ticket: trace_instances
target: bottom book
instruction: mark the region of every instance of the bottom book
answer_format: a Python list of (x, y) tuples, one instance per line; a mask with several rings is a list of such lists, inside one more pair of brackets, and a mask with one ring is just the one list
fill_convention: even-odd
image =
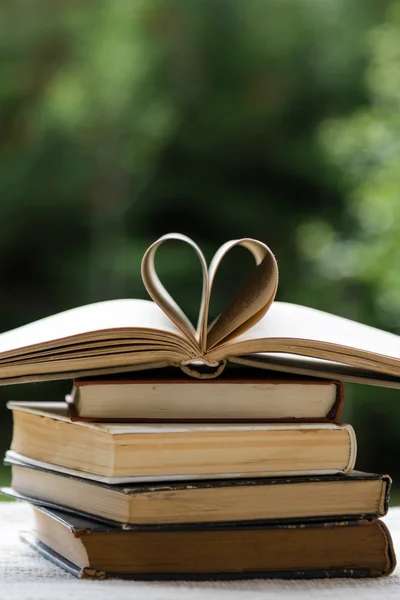
[(34, 531), (23, 535), (23, 539), (38, 550), (43, 555), (79, 578), (102, 578), (113, 577), (139, 579), (233, 579), (256, 578), (376, 577), (390, 574), (394, 569), (396, 561), (390, 534), (383, 522), (378, 519), (340, 522), (246, 527), (241, 526), (217, 529), (195, 527), (182, 531), (126, 531), (73, 515), (40, 507), (34, 507), (35, 520)]

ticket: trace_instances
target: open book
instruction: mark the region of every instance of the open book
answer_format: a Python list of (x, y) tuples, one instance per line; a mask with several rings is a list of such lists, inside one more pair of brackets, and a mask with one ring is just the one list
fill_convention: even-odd
[[(400, 337), (359, 323), (303, 306), (274, 301), (278, 283), (278, 267), (274, 256), (268, 247), (259, 241), (248, 238), (227, 242), (217, 251), (208, 269), (200, 248), (188, 237), (178, 234), (170, 234), (162, 237), (145, 252), (142, 263), (142, 280), (152, 300), (125, 299), (101, 302), (73, 309), (40, 320), (0, 335), (0, 382), (9, 383), (33, 380), (80, 377), (88, 375), (170, 366), (176, 366), (194, 377), (217, 377), (229, 362), (269, 369), (390, 386), (400, 387)], [(178, 240), (192, 248), (199, 259), (202, 271), (202, 290), (197, 328), (193, 325), (162, 284), (155, 270), (155, 254), (162, 244), (170, 240)], [(235, 246), (241, 246), (252, 253), (256, 264), (254, 270), (225, 310), (209, 324), (210, 296), (217, 271), (226, 254)]]

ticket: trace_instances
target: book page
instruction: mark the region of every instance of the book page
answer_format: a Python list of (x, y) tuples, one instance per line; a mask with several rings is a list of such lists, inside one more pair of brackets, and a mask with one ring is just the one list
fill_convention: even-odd
[[(205, 310), (205, 306), (208, 300), (209, 290), (207, 267), (205, 259), (200, 249), (189, 237), (177, 233), (165, 235), (151, 245), (145, 253), (143, 257), (141, 271), (142, 275), (142, 279), (147, 291), (153, 300), (177, 327), (190, 339), (197, 342), (199, 346), (199, 354), (203, 353), (201, 349), (205, 347), (206, 323)], [(199, 259), (202, 270), (202, 292), (200, 304), (198, 327), (196, 331), (188, 318), (162, 284), (157, 274), (154, 263), (155, 255), (159, 248), (165, 241), (182, 241), (193, 249)]]
[[(88, 338), (101, 340), (104, 331), (114, 332), (113, 337), (118, 338), (118, 331), (130, 329), (132, 337), (136, 337), (133, 332), (135, 329), (138, 340), (142, 339), (139, 331), (146, 330), (152, 332), (153, 337), (160, 340), (165, 339), (182, 339), (183, 335), (156, 304), (147, 300), (136, 300), (125, 299), (100, 302), (69, 310), (34, 322), (4, 333), (0, 334), (0, 360), (10, 355), (19, 356), (24, 354), (27, 349), (43, 349), (48, 347), (63, 346), (78, 340), (83, 341)], [(182, 342), (188, 346), (187, 341)]]
[[(276, 261), (271, 251), (265, 244), (250, 238), (229, 241), (222, 246), (215, 255), (208, 271), (205, 259), (199, 247), (189, 237), (176, 233), (163, 236), (149, 247), (143, 258), (142, 265), (142, 279), (149, 294), (157, 304), (181, 331), (189, 338), (198, 343), (198, 357), (204, 356), (206, 350), (213, 347), (231, 335), (239, 335), (259, 320), (266, 312), (273, 301), (276, 293), (278, 281), (278, 270)], [(163, 243), (170, 240), (180, 241), (185, 243), (194, 249), (199, 259), (202, 269), (203, 283), (197, 330), (196, 331), (190, 321), (165, 288), (157, 275), (154, 262), (156, 252)], [(242, 246), (252, 253), (255, 259), (257, 267), (249, 279), (241, 288), (226, 310), (215, 321), (207, 333), (210, 296), (213, 282), (219, 266), (225, 255), (235, 246)]]
[[(235, 246), (243, 246), (252, 253), (256, 261), (257, 266), (249, 278), (237, 293), (227, 308), (213, 324), (207, 335), (207, 350), (211, 349), (231, 336), (237, 336), (250, 328), (267, 312), (273, 301), (276, 293), (278, 282), (278, 268), (275, 258), (269, 248), (265, 244), (245, 237), (245, 239), (229, 241), (221, 247), (214, 257), (209, 268), (210, 288), (211, 289), (219, 266), (225, 255)], [(208, 304), (206, 310), (208, 311)]]
[(226, 356), (269, 351), (296, 353), (351, 364), (356, 366), (380, 370), (385, 369), (388, 374), (400, 375), (400, 336), (312, 308), (281, 302), (274, 302), (267, 314), (252, 328), (238, 337), (227, 342), (210, 354), (210, 358), (219, 359)]
[(279, 372), (292, 375), (309, 376), (319, 378), (324, 378), (330, 381), (336, 379), (345, 382), (358, 383), (382, 387), (395, 388), (400, 389), (400, 377), (386, 375), (373, 370), (360, 368), (335, 361), (331, 361), (304, 356), (285, 353), (280, 353), (268, 352), (231, 357), (229, 361), (235, 364), (262, 369), (272, 372)]

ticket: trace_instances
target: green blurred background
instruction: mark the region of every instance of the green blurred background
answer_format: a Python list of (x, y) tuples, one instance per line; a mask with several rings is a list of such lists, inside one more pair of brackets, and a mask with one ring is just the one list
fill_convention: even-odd
[[(266, 242), (277, 256), (280, 268), (278, 299), (306, 304), (400, 333), (400, 2), (367, 0), (101, 0), (87, 1), (4, 0), (0, 6), (0, 330), (4, 331), (49, 314), (86, 303), (121, 297), (146, 297), (140, 277), (140, 261), (145, 248), (161, 234), (175, 230), (194, 237), (209, 258), (221, 243), (233, 237), (253, 236)], [(358, 468), (390, 473), (400, 490), (400, 391), (347, 385), (345, 417), (355, 425), (359, 443)], [(161, 255), (157, 267), (191, 317), (195, 319), (200, 287), (191, 255), (170, 244)], [(10, 399), (61, 399), (70, 389), (70, 382), (1, 387), (0, 409), (1, 453), (9, 446), (12, 425), (4, 403)], [(240, 251), (222, 272), (212, 303), (215, 313), (223, 307), (248, 263)], [(0, 469), (0, 483), (8, 482), (9, 471)]]

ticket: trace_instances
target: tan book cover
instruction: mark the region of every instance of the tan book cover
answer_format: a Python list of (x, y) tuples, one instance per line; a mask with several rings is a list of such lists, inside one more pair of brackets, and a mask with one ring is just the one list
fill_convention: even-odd
[(353, 471), (356, 455), (356, 438), (353, 428), (346, 424), (324, 423), (279, 424), (257, 423), (238, 424), (234, 423), (116, 423), (72, 422), (68, 414), (68, 405), (63, 403), (9, 402), (8, 407), (12, 410), (14, 422), (12, 450), (31, 459), (110, 478), (133, 478), (138, 481), (251, 477), (344, 473)]

